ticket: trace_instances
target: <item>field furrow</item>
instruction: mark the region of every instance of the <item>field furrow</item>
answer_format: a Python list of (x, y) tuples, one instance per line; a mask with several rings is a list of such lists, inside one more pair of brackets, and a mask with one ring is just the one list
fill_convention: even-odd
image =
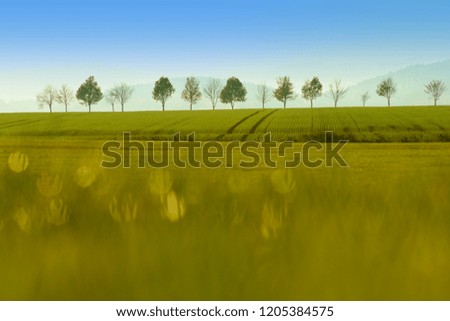
[(202, 111), (137, 112), (117, 113), (58, 113), (52, 114), (36, 113), (4, 114), (0, 115), (0, 136), (85, 137), (91, 139), (116, 139), (122, 137), (123, 132), (131, 132), (133, 138), (155, 140), (170, 139), (178, 132), (184, 137), (192, 133), (200, 140), (218, 140), (222, 141), (241, 140), (260, 140), (264, 133), (271, 132), (274, 140), (304, 141), (313, 140), (323, 141), (325, 131), (333, 131), (335, 137), (356, 142), (429, 142), (450, 141), (450, 107), (392, 107), (348, 108), (283, 109), (254, 109)]

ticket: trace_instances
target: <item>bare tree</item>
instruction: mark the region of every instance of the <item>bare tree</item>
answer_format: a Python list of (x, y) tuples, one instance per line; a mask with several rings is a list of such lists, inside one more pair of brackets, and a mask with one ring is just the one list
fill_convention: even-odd
[(346, 93), (348, 89), (348, 88), (343, 87), (341, 83), (341, 80), (335, 80), (334, 84), (331, 84), (330, 87), (330, 91), (332, 98), (334, 102), (334, 106), (336, 109), (338, 101), (342, 98), (343, 98)]
[(133, 88), (124, 83), (120, 83), (122, 84), (116, 85), (113, 87), (112, 91), (116, 99), (121, 105), (121, 110), (123, 113), (125, 104), (131, 97), (133, 92)]
[(431, 97), (434, 101), (434, 106), (438, 105), (437, 104), (437, 100), (439, 100), (441, 96), (446, 90), (447, 89), (444, 82), (441, 80), (433, 80), (431, 81), (425, 85), (425, 92), (431, 96)]
[(214, 110), (220, 97), (220, 94), (222, 90), (223, 86), (220, 80), (216, 79), (209, 79), (206, 85), (203, 89), (205, 96), (209, 98), (212, 104), (212, 106), (213, 110)]
[(363, 105), (364, 108), (366, 105), (367, 100), (370, 99), (370, 96), (368, 92), (367, 91), (361, 95), (361, 98)]
[(49, 85), (47, 85), (41, 93), (37, 95), (37, 102), (39, 106), (42, 110), (45, 106), (48, 106), (50, 113), (52, 113), (52, 106), (55, 101), (57, 101), (58, 96), (58, 92), (56, 89)]
[(61, 104), (64, 104), (65, 108), (65, 112), (69, 111), (68, 110), (68, 106), (70, 103), (74, 98), (74, 94), (72, 90), (65, 84), (64, 83), (58, 92), (58, 94), (56, 98), (56, 101)]
[(262, 103), (262, 107), (263, 109), (265, 108), (265, 104), (272, 99), (272, 92), (269, 87), (265, 84), (261, 84), (257, 86), (256, 99), (257, 97), (258, 101)]
[(116, 111), (115, 110), (114, 105), (115, 107), (115, 102), (118, 100), (115, 92), (114, 89), (112, 89), (108, 91), (105, 96), (105, 99), (107, 103), (111, 104), (112, 108), (112, 112)]
[(384, 79), (378, 86), (376, 90), (376, 93), (380, 96), (387, 98), (388, 103), (388, 107), (390, 107), (390, 102), (391, 98), (395, 95), (397, 91), (396, 86), (392, 78), (388, 78)]
[(184, 91), (183, 89), (182, 93), (181, 97), (190, 103), (190, 110), (192, 110), (192, 105), (196, 103), (200, 100), (202, 95), (200, 90), (199, 81), (194, 77), (188, 77), (186, 81)]

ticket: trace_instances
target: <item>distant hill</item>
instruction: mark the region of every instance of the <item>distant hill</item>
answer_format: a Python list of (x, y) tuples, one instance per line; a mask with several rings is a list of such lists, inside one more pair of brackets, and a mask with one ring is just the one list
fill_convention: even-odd
[[(375, 91), (377, 86), (381, 80), (387, 77), (392, 77), (397, 85), (397, 93), (392, 100), (392, 105), (430, 105), (433, 101), (424, 93), (424, 85), (431, 80), (436, 79), (443, 80), (449, 89), (444, 94), (438, 104), (450, 104), (450, 60), (424, 65), (416, 65), (360, 82), (356, 85), (349, 87), (346, 96), (339, 102), (338, 106), (361, 106), (360, 95), (368, 91), (371, 98), (367, 101), (367, 106), (382, 106), (386, 104), (386, 99), (378, 96)], [(161, 109), (161, 104), (153, 100), (152, 93), (154, 82), (135, 85), (133, 96), (126, 105), (126, 110), (133, 110), (137, 111)], [(169, 78), (176, 90), (173, 96), (167, 101), (166, 110), (172, 110), (187, 109), (189, 104), (181, 99), (181, 93), (187, 78)], [(35, 101), (29, 100), (6, 102), (0, 100), (0, 112), (13, 112), (17, 111), (28, 112), (40, 112)], [(246, 82), (241, 78), (247, 90), (247, 101), (236, 104), (236, 108), (255, 108), (261, 106), (255, 97), (257, 84)], [(324, 95), (316, 100), (315, 106), (329, 107), (333, 105), (328, 90), (329, 84), (324, 83)], [(300, 84), (293, 84), (298, 97), (294, 100), (288, 102), (287, 107), (309, 107), (309, 103), (300, 97)], [(201, 101), (192, 108), (196, 109), (211, 109), (211, 104), (204, 96)], [(98, 105), (93, 106), (93, 111), (109, 111), (112, 107), (102, 100)], [(81, 105), (77, 102), (73, 102), (69, 108), (70, 111), (87, 111), (86, 107)], [(270, 108), (283, 106), (273, 98), (266, 106)], [(202, 88), (210, 77), (197, 77)], [(217, 109), (226, 109), (231, 107), (218, 102)], [(54, 111), (62, 111), (64, 107), (56, 105)], [(226, 84), (226, 79), (221, 79), (222, 83)], [(121, 109), (117, 105), (116, 110)], [(47, 113), (48, 110), (41, 110)]]
[(375, 91), (377, 86), (381, 80), (387, 77), (392, 77), (397, 86), (397, 93), (392, 100), (392, 105), (427, 105), (432, 104), (432, 100), (427, 95), (424, 91), (425, 84), (434, 79), (440, 80), (444, 81), (448, 89), (437, 103), (446, 105), (450, 104), (450, 60), (426, 65), (417, 65), (408, 67), (394, 72), (361, 82), (355, 86), (350, 87), (346, 99), (343, 99), (342, 104), (349, 105), (361, 105), (360, 95), (366, 91), (368, 91), (371, 97), (368, 101), (367, 105), (386, 105), (386, 99), (378, 96)]

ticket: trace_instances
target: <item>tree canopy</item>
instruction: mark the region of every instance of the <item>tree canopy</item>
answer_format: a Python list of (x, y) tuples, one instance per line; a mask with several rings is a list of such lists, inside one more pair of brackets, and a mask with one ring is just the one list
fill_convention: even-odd
[(95, 80), (94, 76), (90, 76), (79, 88), (76, 93), (76, 98), (83, 104), (88, 106), (90, 113), (91, 111), (91, 106), (99, 102), (103, 97), (101, 89), (97, 82)]
[(190, 103), (190, 110), (192, 110), (192, 105), (198, 102), (201, 98), (202, 94), (201, 94), (199, 81), (194, 77), (188, 77), (186, 81), (184, 89), (181, 96), (182, 98)]
[(283, 102), (283, 107), (286, 108), (287, 99), (288, 100), (290, 100), (295, 98), (295, 96), (292, 82), (291, 82), (289, 77), (285, 76), (277, 79), (277, 82), (278, 86), (274, 93), (275, 98), (280, 101)]
[(155, 82), (155, 85), (152, 93), (155, 100), (161, 102), (163, 112), (165, 109), (165, 104), (168, 98), (170, 98), (175, 91), (175, 90), (169, 79), (166, 77), (162, 76), (160, 79)]
[(311, 81), (306, 81), (303, 87), (302, 88), (302, 94), (303, 98), (310, 101), (311, 107), (312, 109), (313, 107), (313, 102), (316, 98), (321, 96), (322, 94), (322, 89), (323, 87), (321, 83), (318, 78), (319, 77), (313, 77)]
[(220, 96), (221, 102), (226, 104), (230, 103), (233, 110), (235, 102), (244, 102), (246, 99), (247, 90), (246, 89), (238, 78), (234, 77), (230, 77), (227, 81), (227, 82), (225, 86), (222, 90)]
[(394, 82), (392, 78), (388, 78), (384, 79), (378, 86), (376, 90), (376, 93), (380, 96), (387, 98), (388, 104), (389, 107), (390, 105), (390, 101), (393, 95), (395, 95), (397, 90)]

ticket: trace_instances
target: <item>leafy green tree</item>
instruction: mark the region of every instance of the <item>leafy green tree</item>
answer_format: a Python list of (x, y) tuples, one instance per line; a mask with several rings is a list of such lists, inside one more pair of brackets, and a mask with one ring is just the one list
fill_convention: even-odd
[(390, 103), (392, 96), (394, 96), (395, 95), (397, 90), (394, 82), (391, 77), (384, 79), (378, 86), (376, 90), (376, 93), (380, 96), (387, 98), (388, 103), (388, 107), (390, 107)]
[(431, 96), (434, 101), (434, 106), (438, 105), (437, 104), (437, 101), (446, 90), (446, 86), (442, 80), (433, 80), (426, 84), (425, 87), (425, 92)]
[(165, 104), (168, 98), (170, 98), (175, 91), (175, 90), (168, 78), (163, 76), (159, 80), (155, 82), (155, 85), (152, 93), (153, 97), (156, 101), (160, 101), (162, 104), (162, 109), (164, 112), (165, 108)]
[(101, 89), (97, 82), (95, 80), (94, 76), (90, 76), (79, 88), (76, 93), (76, 98), (83, 104), (88, 106), (90, 113), (91, 111), (91, 106), (99, 102), (103, 97)]
[(131, 97), (133, 92), (133, 88), (124, 83), (120, 83), (122, 84), (116, 85), (114, 86), (112, 90), (113, 95), (115, 96), (117, 101), (121, 104), (121, 110), (123, 113), (124, 109), (124, 105)]
[(311, 107), (312, 109), (313, 107), (313, 102), (316, 98), (321, 96), (323, 87), (321, 83), (318, 78), (319, 77), (313, 77), (313, 79), (309, 81), (309, 80), (305, 82), (305, 83), (301, 90), (303, 98), (310, 101)]
[(201, 99), (202, 95), (200, 89), (199, 81), (196, 78), (192, 77), (188, 77), (186, 81), (184, 90), (183, 91), (181, 96), (182, 98), (190, 103), (190, 110), (192, 110), (192, 105), (196, 103)]
[(230, 103), (233, 110), (235, 102), (244, 102), (246, 99), (247, 90), (246, 89), (238, 78), (234, 77), (230, 77), (221, 92), (220, 97), (221, 102), (226, 104)]
[(54, 102), (57, 101), (58, 97), (58, 93), (56, 89), (49, 85), (47, 85), (42, 92), (37, 95), (37, 102), (40, 109), (44, 108), (44, 106), (48, 106), (50, 113), (52, 113), (52, 107)]
[(277, 82), (278, 86), (274, 93), (275, 98), (281, 102), (283, 102), (283, 107), (286, 108), (286, 105), (287, 101), (295, 98), (295, 96), (292, 82), (291, 82), (289, 77), (285, 76), (286, 77), (281, 77), (277, 79)]

